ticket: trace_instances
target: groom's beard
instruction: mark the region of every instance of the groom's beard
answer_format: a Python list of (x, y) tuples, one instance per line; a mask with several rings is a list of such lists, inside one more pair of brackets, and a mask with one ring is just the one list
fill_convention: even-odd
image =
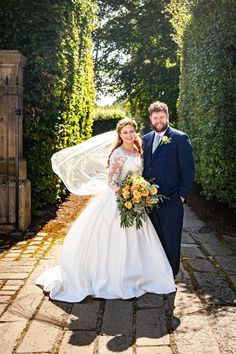
[(163, 126), (159, 128), (152, 124), (151, 125), (154, 130), (158, 133), (160, 133), (164, 131), (168, 128), (169, 124), (167, 123), (163, 125), (161, 125)]

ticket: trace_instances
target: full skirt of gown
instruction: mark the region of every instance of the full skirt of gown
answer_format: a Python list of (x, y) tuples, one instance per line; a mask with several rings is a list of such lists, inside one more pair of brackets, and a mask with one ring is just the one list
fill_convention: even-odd
[(145, 292), (160, 294), (167, 294), (175, 291), (175, 285), (172, 270), (157, 234), (148, 216), (139, 231), (135, 227), (121, 228), (119, 212), (114, 192), (109, 188), (94, 199), (79, 216), (72, 225), (64, 241), (61, 254), (60, 265), (54, 267), (47, 270), (37, 278), (36, 284), (42, 286), (45, 292), (49, 292), (50, 299), (68, 302), (79, 302), (88, 296), (110, 299), (125, 299), (142, 296)]

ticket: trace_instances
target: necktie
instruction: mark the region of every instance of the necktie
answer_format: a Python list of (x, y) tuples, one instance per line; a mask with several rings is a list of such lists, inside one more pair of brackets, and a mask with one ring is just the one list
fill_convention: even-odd
[(152, 152), (153, 154), (160, 143), (161, 139), (160, 135), (156, 134), (155, 135), (152, 147)]

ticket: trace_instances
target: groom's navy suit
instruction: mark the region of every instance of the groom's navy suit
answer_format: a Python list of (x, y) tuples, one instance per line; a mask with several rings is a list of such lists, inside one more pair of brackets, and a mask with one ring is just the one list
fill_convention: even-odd
[(152, 145), (155, 134), (154, 130), (143, 137), (144, 161), (144, 178), (150, 180), (159, 185), (159, 193), (169, 197), (161, 203), (159, 208), (154, 208), (149, 216), (159, 236), (172, 268), (174, 276), (178, 273), (179, 268), (181, 236), (183, 220), (183, 205), (180, 196), (186, 198), (193, 184), (195, 171), (194, 165), (194, 161), (191, 144), (186, 134), (171, 127), (168, 127), (164, 135), (172, 139), (170, 142), (165, 144), (162, 142), (152, 154)]

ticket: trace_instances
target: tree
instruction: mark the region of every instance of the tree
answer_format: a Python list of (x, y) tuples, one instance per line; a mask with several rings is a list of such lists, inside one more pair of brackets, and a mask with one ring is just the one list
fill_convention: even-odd
[(168, 103), (172, 117), (176, 118), (176, 101), (178, 94), (178, 83), (179, 67), (177, 63), (176, 52), (177, 45), (171, 39), (172, 27), (169, 21), (170, 15), (166, 10), (167, 1), (159, 0), (146, 0), (114, 1), (100, 0), (99, 5), (98, 26), (94, 36), (94, 53), (97, 91), (104, 91), (104, 87), (109, 86), (107, 91), (111, 93), (122, 92), (121, 98), (128, 99), (132, 114), (137, 114), (143, 117), (147, 117), (147, 110), (150, 103), (156, 100), (163, 100)]

